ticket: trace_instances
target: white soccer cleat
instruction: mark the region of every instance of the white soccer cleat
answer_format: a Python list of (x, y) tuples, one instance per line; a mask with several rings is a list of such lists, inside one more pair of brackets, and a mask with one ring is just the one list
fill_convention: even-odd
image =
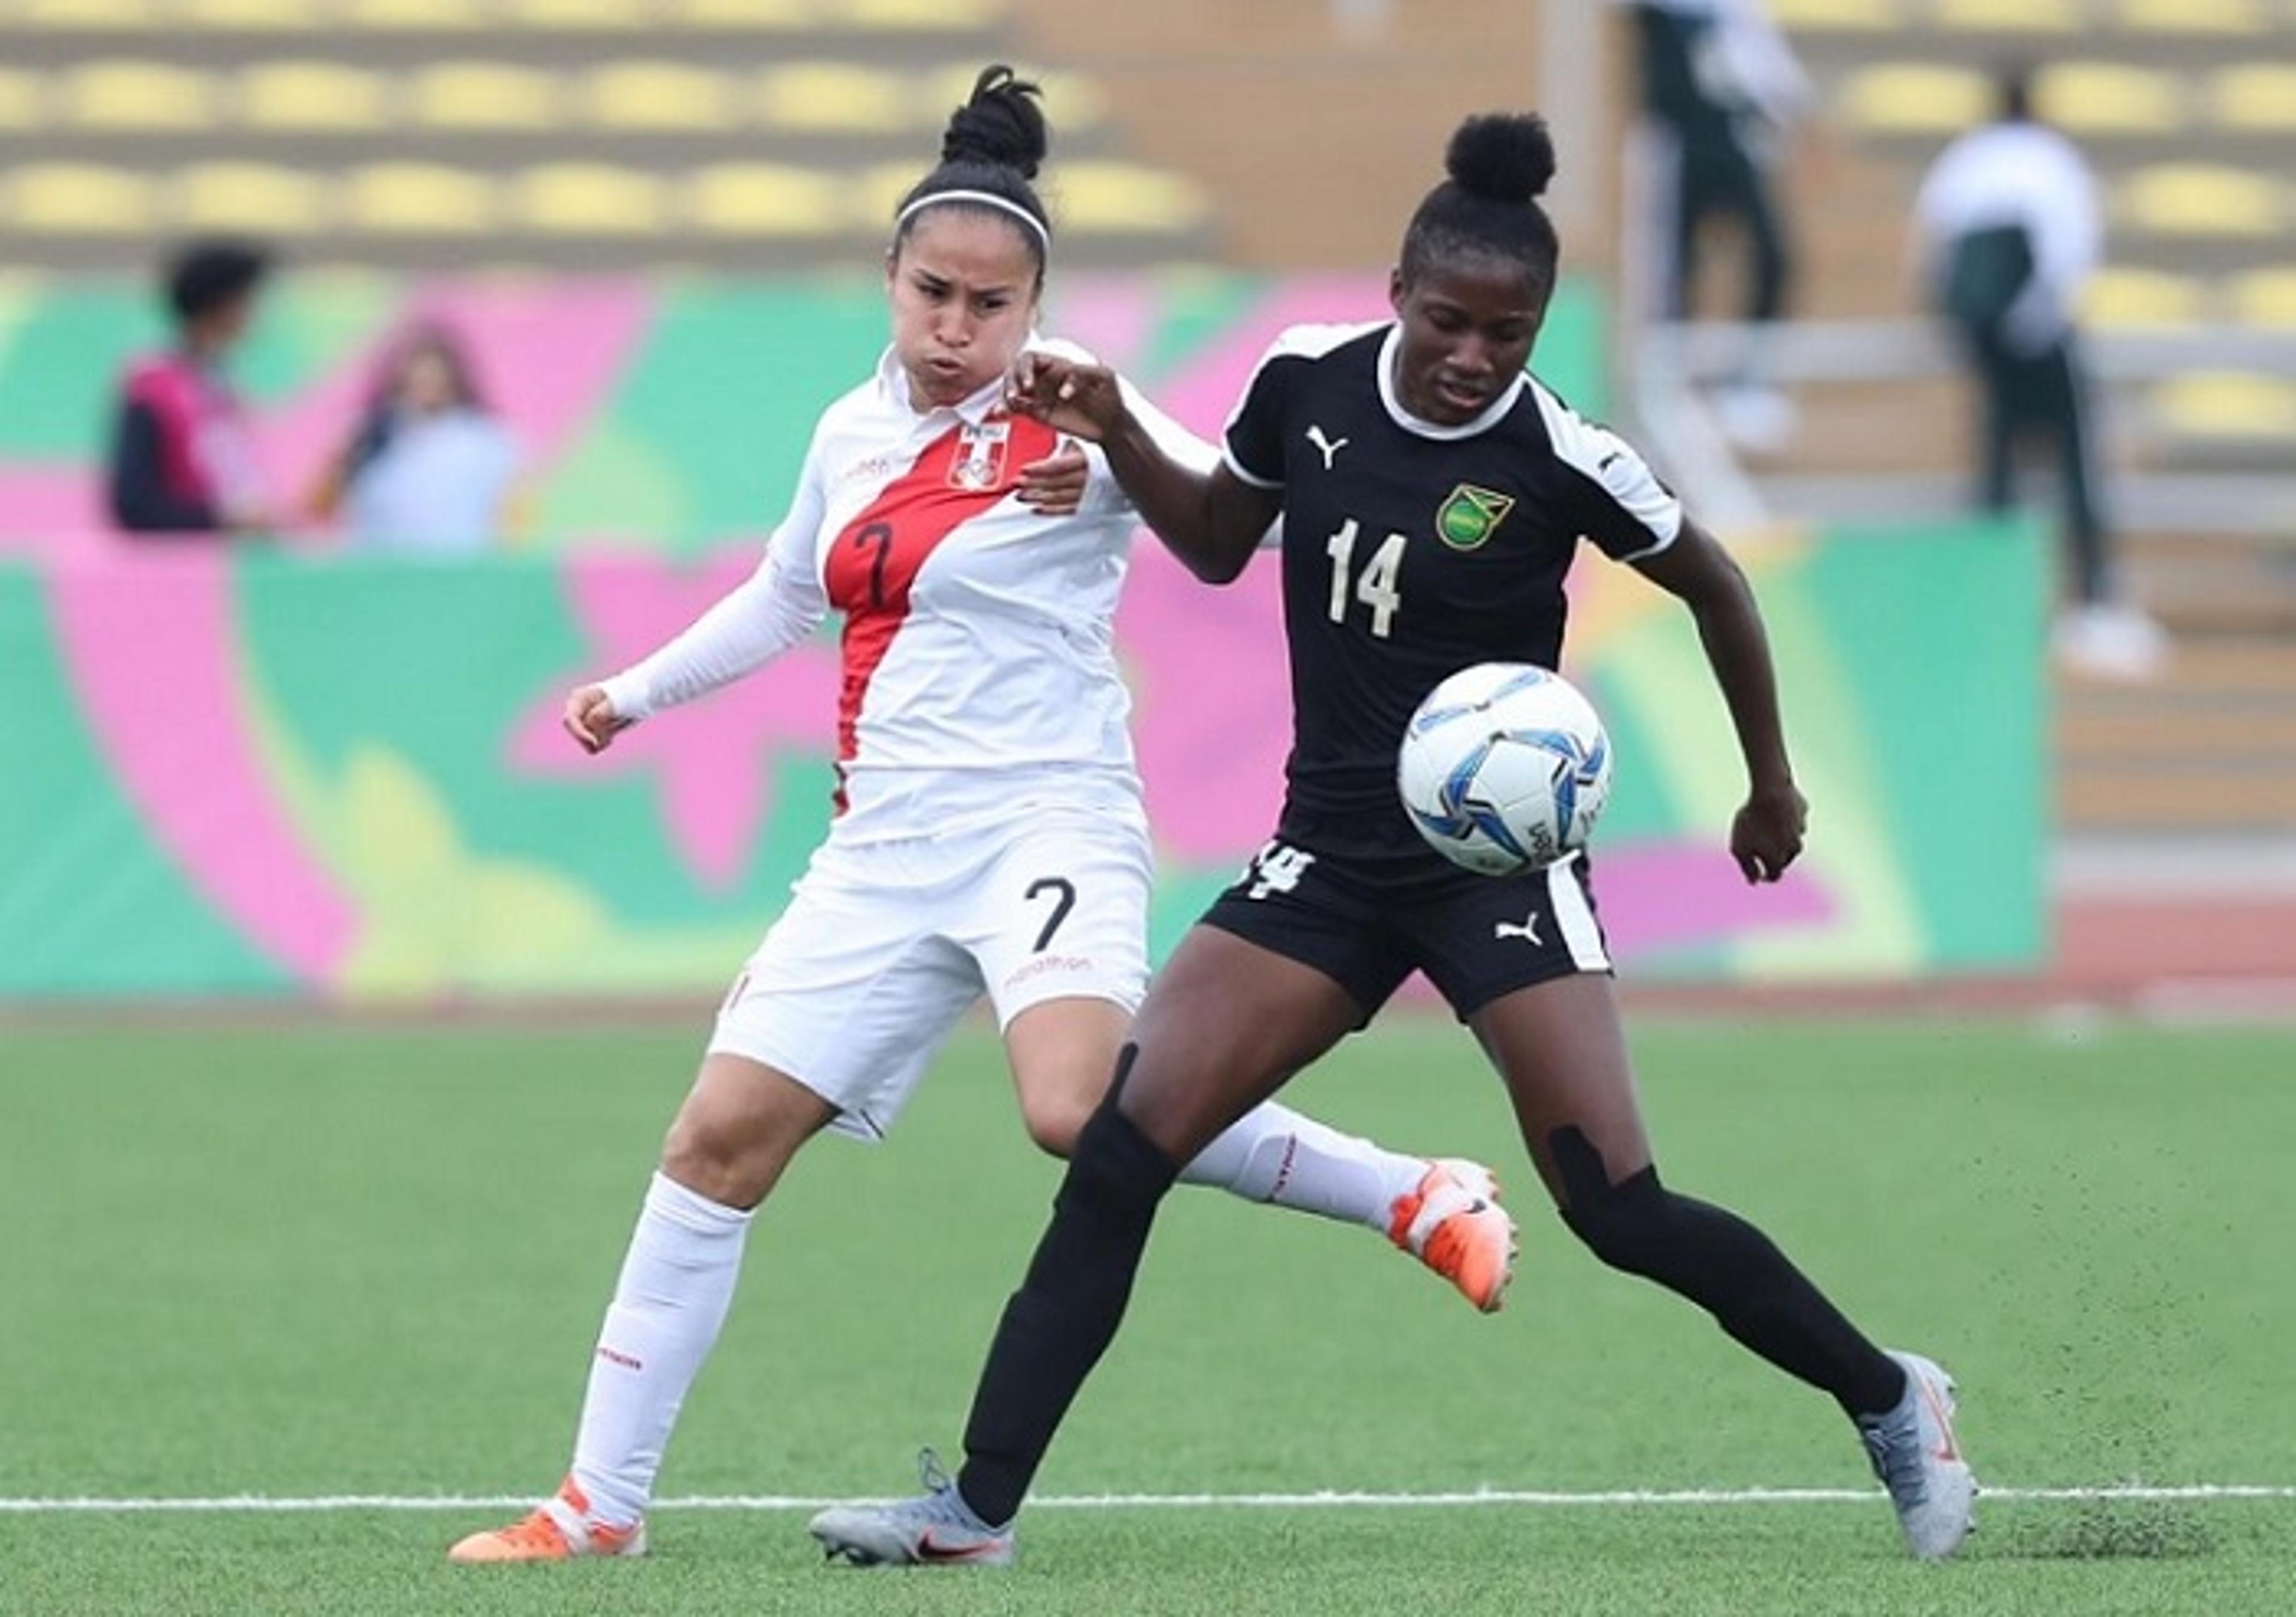
[(808, 1532), (822, 1545), (826, 1558), (858, 1566), (941, 1565), (1009, 1566), (1016, 1557), (1012, 1525), (994, 1529), (982, 1523), (965, 1503), (931, 1449), (919, 1457), (923, 1495), (885, 1504), (832, 1507), (816, 1514), (808, 1524)]
[(1956, 1383), (1941, 1367), (1920, 1355), (1893, 1350), (1888, 1355), (1906, 1371), (1907, 1387), (1898, 1407), (1884, 1415), (1859, 1418), (1857, 1424), (1876, 1473), (1888, 1490), (1910, 1549), (1917, 1560), (1938, 1561), (1953, 1555), (1972, 1530), (1972, 1505), (1977, 1485), (1955, 1433)]

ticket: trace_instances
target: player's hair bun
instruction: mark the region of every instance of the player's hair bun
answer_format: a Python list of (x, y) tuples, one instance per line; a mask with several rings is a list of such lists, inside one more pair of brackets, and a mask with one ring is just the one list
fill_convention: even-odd
[(952, 115), (942, 142), (941, 159), (944, 163), (980, 163), (1013, 168), (1027, 178), (1034, 178), (1048, 151), (1046, 122), (1037, 103), (1042, 89), (1036, 83), (1020, 80), (1009, 66), (996, 63), (979, 76), (968, 102)]
[(1528, 204), (1542, 194), (1555, 173), (1556, 160), (1552, 138), (1544, 119), (1536, 113), (1493, 114), (1469, 117), (1456, 131), (1447, 150), (1446, 167), (1452, 182), (1476, 197), (1509, 204)]

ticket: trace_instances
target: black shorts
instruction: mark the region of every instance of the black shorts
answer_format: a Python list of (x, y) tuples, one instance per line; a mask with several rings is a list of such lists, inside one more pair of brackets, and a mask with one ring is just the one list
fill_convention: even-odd
[(1259, 851), (1242, 877), (1213, 902), (1201, 921), (1332, 977), (1362, 1005), (1366, 1022), (1415, 969), (1423, 972), (1462, 1021), (1505, 993), (1570, 974), (1611, 970), (1582, 856), (1513, 877), (1486, 877), (1441, 866), (1431, 875), (1421, 861), (1406, 881), (1344, 856), (1328, 857), (1279, 839)]

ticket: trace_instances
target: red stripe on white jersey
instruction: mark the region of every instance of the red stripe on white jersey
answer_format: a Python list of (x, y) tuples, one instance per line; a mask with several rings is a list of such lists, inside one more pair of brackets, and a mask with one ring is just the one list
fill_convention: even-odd
[(846, 616), (841, 639), (842, 671), (839, 721), (839, 812), (846, 808), (842, 770), (856, 756), (857, 721), (870, 682), (909, 614), (912, 587), (926, 560), (959, 526), (997, 505), (1019, 487), (1019, 469), (1052, 454), (1058, 436), (1039, 421), (998, 415), (977, 428), (955, 426), (924, 447), (908, 472), (892, 481), (837, 534), (823, 569), (829, 603)]

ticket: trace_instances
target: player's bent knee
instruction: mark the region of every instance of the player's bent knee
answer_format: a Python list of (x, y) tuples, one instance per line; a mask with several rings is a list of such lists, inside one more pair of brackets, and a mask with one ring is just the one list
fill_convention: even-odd
[(1062, 1159), (1072, 1157), (1079, 1137), (1095, 1105), (1093, 1101), (1063, 1096), (1056, 1098), (1035, 1100), (1024, 1105), (1022, 1122), (1032, 1143), (1049, 1155)]
[(1654, 1167), (1646, 1167), (1613, 1185), (1600, 1154), (1577, 1129), (1563, 1129), (1550, 1136), (1549, 1145), (1567, 1197), (1561, 1215), (1566, 1225), (1606, 1266), (1652, 1278), (1670, 1270), (1674, 1241), (1671, 1197), (1660, 1183)]
[(1093, 1112), (1077, 1137), (1069, 1170), (1056, 1198), (1056, 1206), (1092, 1215), (1119, 1218), (1138, 1217), (1151, 1211), (1177, 1179), (1178, 1166), (1119, 1111), (1113, 1095)]

